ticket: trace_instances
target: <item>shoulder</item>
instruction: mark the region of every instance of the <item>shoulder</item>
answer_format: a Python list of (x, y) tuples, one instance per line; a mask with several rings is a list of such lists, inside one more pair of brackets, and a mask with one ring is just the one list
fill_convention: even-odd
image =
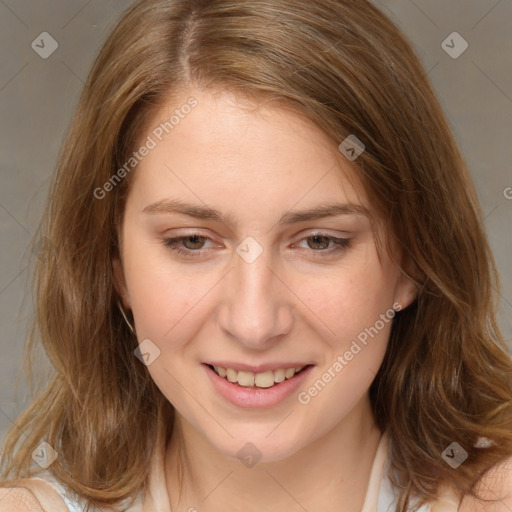
[(40, 502), (29, 489), (22, 487), (7, 487), (1, 488), (0, 486), (0, 512), (45, 512)]
[(512, 509), (512, 456), (488, 471), (476, 486), (476, 490), (479, 495), (486, 500), (494, 500), (487, 502), (479, 500), (467, 495), (462, 498), (458, 512), (510, 512)]
[(14, 487), (0, 487), (0, 512), (69, 512), (69, 509), (59, 493), (51, 483), (39, 477), (32, 477), (19, 480)]

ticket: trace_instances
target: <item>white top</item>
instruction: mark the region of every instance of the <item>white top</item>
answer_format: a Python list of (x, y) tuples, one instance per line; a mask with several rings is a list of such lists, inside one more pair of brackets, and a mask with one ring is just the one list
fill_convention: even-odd
[[(389, 444), (389, 436), (387, 430), (381, 437), (371, 471), (363, 508), (360, 512), (394, 512), (398, 490), (391, 482), (387, 474), (390, 462), (388, 458)], [(21, 485), (30, 489), (40, 501), (44, 509), (50, 512), (81, 512), (85, 511), (85, 500), (81, 499), (68, 489), (65, 489), (47, 470), (25, 481)], [(126, 512), (171, 512), (170, 504), (166, 486), (163, 458), (163, 453), (156, 453), (153, 460), (150, 478), (149, 492), (144, 500), (139, 498), (131, 507), (122, 510)], [(441, 488), (438, 500), (416, 509), (411, 505), (409, 511), (414, 512), (456, 512), (459, 504), (455, 494), (445, 485)], [(51, 504), (53, 508), (46, 508), (45, 504)], [(90, 512), (100, 512), (93, 508)], [(103, 511), (107, 510), (103, 507)]]

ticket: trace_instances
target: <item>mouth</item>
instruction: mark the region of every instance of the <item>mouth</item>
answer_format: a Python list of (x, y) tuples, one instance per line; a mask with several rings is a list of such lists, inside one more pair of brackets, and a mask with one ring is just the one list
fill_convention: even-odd
[(228, 368), (204, 363), (208, 368), (218, 376), (236, 386), (247, 389), (259, 390), (278, 387), (282, 383), (292, 379), (296, 376), (306, 371), (314, 365), (310, 364), (302, 366), (286, 368), (281, 368), (273, 370), (268, 370), (261, 372), (254, 372), (242, 370), (236, 370), (232, 368)]

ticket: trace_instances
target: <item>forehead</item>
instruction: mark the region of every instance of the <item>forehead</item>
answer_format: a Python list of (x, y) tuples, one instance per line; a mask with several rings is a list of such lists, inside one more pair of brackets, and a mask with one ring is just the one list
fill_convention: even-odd
[[(135, 169), (133, 186), (155, 201), (170, 196), (216, 204), (219, 209), (236, 208), (254, 212), (259, 209), (260, 214), (270, 209), (280, 210), (290, 208), (295, 204), (313, 207), (322, 202), (344, 201), (369, 207), (366, 195), (357, 174), (357, 169), (339, 152), (336, 144), (312, 122), (291, 109), (272, 102), (257, 102), (226, 91), (204, 91), (195, 89), (185, 94), (171, 96), (152, 114), (139, 141), (141, 145), (150, 140), (152, 148)], [(184, 107), (191, 104), (190, 98), (194, 99), (194, 108)]]

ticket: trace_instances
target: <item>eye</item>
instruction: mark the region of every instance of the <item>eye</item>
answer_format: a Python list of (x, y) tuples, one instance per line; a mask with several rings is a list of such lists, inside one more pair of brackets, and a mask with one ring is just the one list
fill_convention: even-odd
[(163, 242), (165, 246), (178, 253), (187, 256), (200, 256), (204, 251), (204, 246), (207, 241), (211, 241), (210, 238), (197, 234), (192, 234), (184, 236), (171, 238), (165, 238)]
[(302, 239), (300, 242), (306, 242), (307, 248), (312, 250), (317, 253), (329, 253), (341, 251), (349, 247), (350, 245), (350, 239), (342, 238), (320, 233), (314, 233)]
[[(193, 233), (183, 236), (163, 239), (164, 245), (173, 251), (186, 257), (197, 257), (202, 255), (209, 250), (204, 246), (208, 242), (214, 242), (210, 238), (197, 233)], [(322, 233), (314, 233), (300, 240), (299, 243), (306, 243), (307, 247), (313, 255), (321, 257), (329, 254), (336, 253), (342, 251), (350, 246), (351, 239), (336, 237)]]

